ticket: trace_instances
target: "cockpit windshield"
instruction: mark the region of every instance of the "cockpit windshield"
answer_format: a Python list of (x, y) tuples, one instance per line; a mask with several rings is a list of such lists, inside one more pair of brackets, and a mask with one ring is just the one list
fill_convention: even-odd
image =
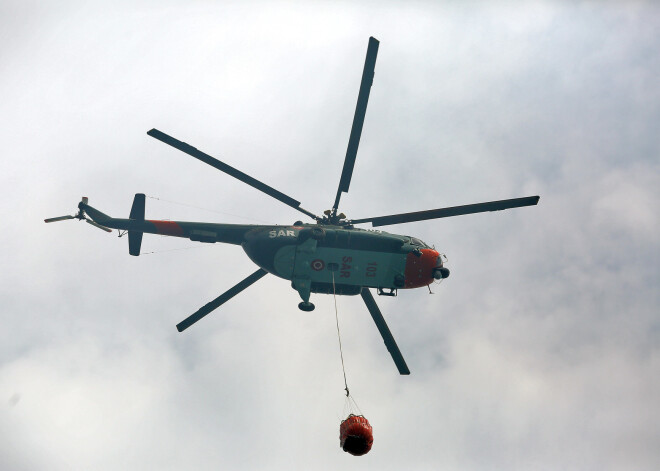
[(422, 247), (429, 247), (428, 245), (419, 239), (414, 237), (412, 237), (410, 238), (410, 242), (413, 246), (414, 245)]

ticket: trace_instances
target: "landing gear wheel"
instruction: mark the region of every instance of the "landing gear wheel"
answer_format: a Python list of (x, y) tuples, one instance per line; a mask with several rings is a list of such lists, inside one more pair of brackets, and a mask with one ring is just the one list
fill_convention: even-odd
[(315, 305), (313, 303), (309, 302), (300, 302), (298, 306), (300, 310), (307, 312), (310, 312), (314, 310), (315, 309)]

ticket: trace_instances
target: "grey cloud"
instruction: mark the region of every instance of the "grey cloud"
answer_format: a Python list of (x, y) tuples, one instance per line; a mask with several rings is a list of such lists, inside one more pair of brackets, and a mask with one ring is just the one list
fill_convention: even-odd
[[(660, 12), (653, 3), (537, 2), (529, 5), (430, 3), (376, 6), (224, 3), (83, 5), (73, 2), (56, 9), (26, 4), (5, 6), (0, 75), (0, 135), (2, 139), (3, 279), (0, 297), (5, 328), (0, 335), (0, 430), (6, 439), (0, 449), (0, 467), (11, 469), (292, 469), (656, 469), (658, 465), (658, 254), (658, 28)], [(374, 449), (363, 459), (352, 459), (338, 448), (338, 429), (344, 398), (332, 298), (317, 295), (315, 313), (299, 313), (297, 296), (283, 280), (267, 277), (183, 335), (173, 325), (254, 270), (239, 247), (196, 247), (190, 242), (145, 236), (144, 251), (181, 249), (133, 258), (127, 255), (127, 242), (72, 220), (45, 226), (42, 218), (71, 213), (82, 194), (111, 215), (126, 215), (136, 191), (163, 199), (147, 199), (147, 217), (187, 220), (293, 222), (299, 214), (149, 138), (144, 132), (157, 126), (288, 193), (317, 213), (331, 204), (346, 147), (368, 35), (381, 39), (375, 80), (351, 189), (341, 200), (348, 217), (363, 217), (540, 193), (538, 207), (385, 228), (418, 236), (448, 254), (452, 276), (440, 285), (378, 300), (413, 374), (400, 378), (359, 298), (338, 298), (349, 386), (374, 428)], [(182, 202), (227, 214), (167, 202)]]

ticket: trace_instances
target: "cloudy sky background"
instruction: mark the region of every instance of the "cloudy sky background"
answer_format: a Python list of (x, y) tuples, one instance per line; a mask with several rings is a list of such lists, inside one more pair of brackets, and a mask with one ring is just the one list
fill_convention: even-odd
[[(0, 1), (0, 127), (3, 198), (0, 369), (0, 468), (16, 470), (271, 469), (650, 470), (660, 468), (660, 338), (658, 286), (660, 211), (660, 8), (652, 2), (453, 2), (365, 3), (117, 2), (106, 4)], [(447, 254), (452, 275), (442, 285), (377, 299), (413, 374), (400, 377), (360, 297), (338, 298), (349, 387), (374, 429), (375, 442), (371, 454), (355, 459), (338, 448), (338, 427), (345, 401), (331, 296), (313, 295), (314, 313), (297, 310), (298, 296), (284, 280), (268, 276), (182, 335), (174, 325), (256, 269), (240, 248), (145, 235), (140, 258), (128, 256), (127, 241), (72, 220), (45, 226), (43, 218), (73, 213), (82, 194), (105, 213), (126, 218), (135, 192), (148, 194), (147, 218), (245, 223), (292, 223), (300, 213), (145, 135), (152, 126), (200, 148), (303, 202), (303, 207), (318, 213), (332, 205), (348, 140), (369, 35), (381, 40), (372, 92), (350, 192), (342, 198), (342, 211), (355, 218), (539, 194), (538, 207), (393, 226), (385, 230), (417, 236)]]

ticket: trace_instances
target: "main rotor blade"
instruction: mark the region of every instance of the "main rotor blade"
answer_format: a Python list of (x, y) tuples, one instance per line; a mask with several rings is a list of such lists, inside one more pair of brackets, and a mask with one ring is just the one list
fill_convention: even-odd
[(201, 308), (196, 312), (175, 326), (180, 333), (216, 309), (221, 305), (229, 300), (239, 293), (247, 288), (267, 274), (268, 272), (262, 269), (260, 269), (255, 272), (218, 297)]
[(344, 164), (336, 197), (333, 207), (333, 211), (337, 209), (342, 192), (348, 192), (351, 180), (364, 121), (367, 108), (367, 105), (374, 76), (376, 59), (379, 45), (379, 41), (370, 36), (356, 108)]
[(371, 293), (368, 288), (362, 288), (361, 295), (372, 317), (378, 328), (386, 346), (392, 357), (401, 375), (409, 375), (410, 372), (396, 343)]
[(240, 171), (209, 155), (204, 153), (184, 142), (178, 140), (154, 128), (146, 133), (147, 134), (213, 167), (224, 172), (237, 179), (257, 189), (282, 202), (316, 220), (321, 219), (312, 213), (300, 207), (300, 202), (254, 178)]
[(372, 222), (373, 227), (398, 224), (409, 222), (448, 217), (477, 213), (503, 210), (512, 208), (536, 205), (539, 200), (540, 196), (532, 196), (528, 197), (510, 199), (444, 208), (422, 211), (375, 217), (352, 220), (351, 223), (356, 224), (367, 222)]
[(57, 222), (58, 221), (70, 219), (74, 219), (75, 217), (70, 215), (66, 215), (68, 216), (65, 216), (50, 218), (44, 220), (45, 223)]

